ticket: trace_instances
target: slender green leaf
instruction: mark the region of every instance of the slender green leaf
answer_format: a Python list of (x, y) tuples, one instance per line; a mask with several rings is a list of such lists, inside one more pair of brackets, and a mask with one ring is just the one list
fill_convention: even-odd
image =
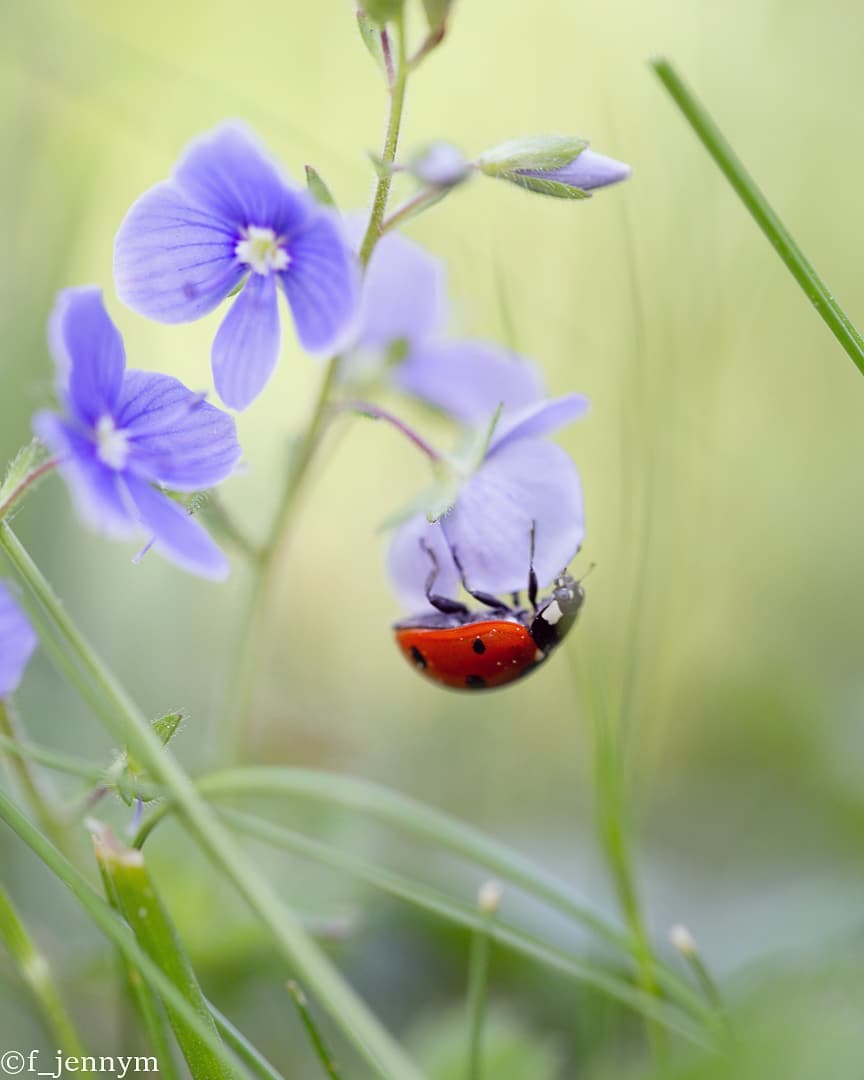
[(225, 1042), (245, 1064), (253, 1075), (261, 1080), (286, 1080), (248, 1040), (212, 1003), (208, 1002), (208, 1007), (213, 1017), (220, 1034)]
[(305, 170), (308, 190), (319, 204), (333, 208), (336, 208), (336, 202), (329, 188), (321, 176), (315, 168), (307, 164)]
[[(219, 1042), (218, 1031), (187, 955), (149, 874), (141, 850), (123, 847), (107, 827), (93, 823), (94, 848), (98, 864), (111, 883), (120, 910), (142, 948), (173, 983), (209, 1030), (212, 1038)], [(206, 1077), (210, 1080), (232, 1080), (235, 1074), (223, 1051), (217, 1054), (211, 1048), (212, 1040), (204, 1041), (169, 1004), (168, 1013), (176, 1038), (193, 1076)]]
[(711, 116), (686, 85), (671, 62), (663, 57), (652, 61), (653, 69), (693, 130), (711, 156), (823, 320), (858, 368), (864, 375), (864, 338), (846, 314), (747, 170)]
[(540, 135), (512, 140), (486, 151), (477, 158), (477, 165), (484, 174), (495, 177), (507, 176), (516, 170), (555, 170), (570, 164), (588, 145), (586, 140), (574, 136)]
[(310, 1013), (307, 998), (297, 983), (293, 980), (288, 983), (287, 989), (293, 1000), (316, 1055), (326, 1075), (333, 1080), (339, 1080), (340, 1074), (332, 1054), (327, 1047), (319, 1028)]

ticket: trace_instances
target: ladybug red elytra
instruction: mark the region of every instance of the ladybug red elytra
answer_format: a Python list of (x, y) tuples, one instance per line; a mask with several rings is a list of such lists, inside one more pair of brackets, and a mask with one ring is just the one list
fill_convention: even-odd
[[(432, 591), (438, 572), (438, 565), (433, 550), (423, 545), (432, 562), (432, 569), (426, 582), (425, 595), (435, 611), (421, 613), (393, 624), (397, 645), (415, 669), (431, 680), (450, 688), (464, 690), (489, 689), (506, 685), (524, 677), (543, 663), (572, 627), (584, 601), (584, 588), (565, 571), (556, 579), (550, 595), (537, 601), (538, 583), (533, 567), (533, 540), (532, 536), (532, 559), (527, 590), (529, 607), (520, 607), (516, 593), (512, 607), (490, 594), (465, 589), (492, 611), (472, 610), (462, 603), (436, 594)], [(465, 586), (464, 573), (454, 550), (452, 554)]]

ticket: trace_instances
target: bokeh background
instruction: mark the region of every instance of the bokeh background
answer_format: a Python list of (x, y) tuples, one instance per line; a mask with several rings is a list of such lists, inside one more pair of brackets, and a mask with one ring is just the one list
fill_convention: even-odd
[[(853, 0), (746, 2), (457, 0), (450, 39), (411, 82), (403, 148), (441, 136), (474, 153), (518, 134), (573, 131), (634, 166), (633, 180), (583, 203), (560, 203), (478, 179), (407, 229), (450, 264), (455, 329), (510, 342), (543, 365), (552, 392), (585, 391), (592, 415), (560, 438), (579, 463), (586, 491), (589, 536), (579, 565), (595, 562), (584, 615), (564, 654), (526, 682), (490, 696), (450, 695), (420, 680), (395, 652), (388, 624), (400, 613), (386, 580), (381, 522), (425, 482), (424, 462), (387, 430), (362, 420), (342, 425), (308, 486), (295, 536), (280, 569), (278, 615), (261, 660), (249, 759), (321, 767), (371, 778), (466, 818), (554, 869), (611, 916), (616, 905), (595, 837), (591, 729), (601, 709), (625, 729), (640, 878), (651, 928), (661, 940), (672, 922), (689, 924), (737, 1014), (752, 1076), (860, 1076), (864, 889), (863, 461), (864, 385), (667, 99), (645, 61), (668, 53), (703, 98), (853, 319), (864, 320), (858, 237), (862, 234), (861, 9)], [(365, 154), (379, 145), (386, 97), (344, 0), (120, 4), (99, 0), (0, 2), (0, 461), (29, 439), (29, 415), (50, 398), (52, 373), (43, 328), (58, 287), (100, 282), (134, 365), (172, 372), (194, 387), (210, 386), (208, 350), (220, 315), (177, 329), (148, 323), (121, 307), (110, 283), (113, 232), (136, 195), (166, 174), (188, 138), (232, 115), (251, 123), (296, 177), (312, 162), (346, 209), (366, 203), (374, 178)], [(213, 588), (81, 531), (59, 481), (47, 481), (17, 518), (20, 534), (94, 642), (151, 715), (182, 707), (189, 716), (174, 748), (193, 771), (217, 758), (220, 710), (250, 580), (239, 556), (230, 583)], [(260, 853), (292, 903), (340, 930), (330, 948), (369, 1001), (441, 1077), (453, 1075), (465, 981), (466, 936), (311, 865)], [(154, 869), (210, 994), (290, 1077), (315, 1076), (282, 988), (286, 974), (246, 912), (171, 825), (150, 846)], [(497, 949), (491, 974), (497, 1078), (650, 1075), (639, 1023), (600, 998)], [(0, 873), (54, 961), (96, 1052), (124, 1047), (108, 948), (28, 851), (0, 829)], [(247, 466), (225, 488), (226, 504), (253, 536), (264, 536), (289, 440), (308, 412), (322, 368), (297, 350), (289, 332), (277, 378), (239, 423)], [(279, 818), (472, 898), (482, 876), (413, 851), (384, 830), (334, 810), (319, 818), (284, 805)], [(111, 749), (94, 719), (39, 657), (19, 699), (32, 738), (107, 762)], [(0, 1046), (45, 1043), (10, 968), (0, 955)], [(548, 916), (505, 895), (507, 914), (555, 940), (571, 940)], [(673, 1042), (669, 1068), (693, 1077), (729, 1075)], [(411, 416), (434, 439), (450, 437), (438, 420), (415, 410)], [(57, 780), (62, 797), (80, 789)]]

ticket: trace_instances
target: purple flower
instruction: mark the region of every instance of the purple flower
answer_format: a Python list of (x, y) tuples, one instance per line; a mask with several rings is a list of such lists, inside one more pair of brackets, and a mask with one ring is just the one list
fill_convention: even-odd
[(453, 556), (454, 552), (465, 573), (465, 581), (471, 589), (502, 595), (525, 589), (528, 584), (532, 528), (535, 539), (534, 566), (541, 586), (549, 583), (565, 568), (578, 550), (584, 537), (584, 515), (581, 486), (577, 470), (564, 450), (544, 437), (584, 415), (589, 405), (584, 397), (576, 394), (538, 403), (501, 418), (479, 464), (462, 474), (452, 508), (434, 524), (422, 514), (414, 515), (394, 532), (389, 553), (389, 572), (395, 589), (408, 610), (420, 611), (428, 606), (423, 588), (433, 562), (424, 546), (433, 549), (440, 569), (433, 591), (455, 598), (459, 585), (459, 575)]
[(0, 580), (0, 699), (8, 697), (18, 689), (28, 663), (36, 647), (37, 641), (35, 633), (6, 585)]
[(565, 165), (552, 169), (514, 169), (514, 176), (549, 181), (580, 191), (586, 192), (622, 181), (628, 178), (632, 171), (630, 166), (586, 147)]
[(542, 383), (535, 366), (494, 344), (472, 339), (451, 339), (443, 336), (449, 314), (445, 268), (443, 263), (403, 236), (393, 232), (382, 237), (375, 249), (364, 280), (357, 339), (343, 366), (343, 377), (350, 378), (371, 371), (378, 374), (384, 368), (395, 387), (436, 407), (464, 424), (487, 423), (498, 407), (519, 408), (542, 397)]
[(94, 529), (122, 539), (144, 533), (159, 552), (182, 567), (207, 578), (221, 579), (228, 575), (228, 561), (206, 532), (181, 506), (153, 485), (187, 493), (217, 485), (231, 473), (241, 455), (233, 419), (169, 376), (127, 369), (122, 338), (104, 308), (100, 289), (91, 286), (66, 290), (59, 295), (49, 323), (49, 341), (58, 369), (58, 387), (65, 414), (41, 412), (34, 417), (34, 432), (61, 458), (61, 466), (80, 516)]
[(277, 362), (280, 344), (277, 285), (285, 292), (301, 345), (309, 352), (335, 352), (351, 330), (358, 299), (358, 268), (334, 213), (316, 202), (308, 193), (289, 184), (249, 131), (231, 123), (191, 142), (170, 179), (155, 186), (137, 200), (120, 226), (115, 242), (114, 273), (118, 295), (132, 310), (163, 323), (190, 322), (212, 311), (240, 286), (240, 292), (218, 330), (211, 352), (215, 387), (226, 405), (243, 410), (261, 393)]

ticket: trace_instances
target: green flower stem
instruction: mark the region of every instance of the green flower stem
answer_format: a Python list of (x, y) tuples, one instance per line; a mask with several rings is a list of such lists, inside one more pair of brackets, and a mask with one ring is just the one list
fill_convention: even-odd
[(382, 222), (381, 233), (383, 235), (435, 205), (450, 193), (450, 188), (424, 188), (407, 200)]
[(186, 1024), (183, 1017), (168, 1008), (169, 1018), (178, 1043), (193, 1076), (205, 1076), (210, 1080), (233, 1080), (235, 1073), (224, 1052), (216, 1055), (211, 1048), (212, 1040), (220, 1041), (216, 1025), (208, 1008), (191, 964), (150, 876), (141, 850), (123, 847), (106, 827), (100, 826), (94, 832), (94, 848), (100, 869), (111, 885), (111, 895), (142, 948), (178, 989), (209, 1031), (213, 1039), (205, 1042), (198, 1037), (197, 1031)]
[(481, 889), (479, 908), (480, 921), (473, 934), (470, 951), (467, 1001), (468, 1021), (468, 1035), (467, 1080), (483, 1080), (483, 1037), (485, 1025), (490, 948), (492, 928), (498, 904), (497, 899), (492, 903), (483, 903), (483, 890)]
[(119, 683), (99, 659), (65, 611), (50, 586), (8, 526), (0, 525), (0, 545), (28, 589), (28, 610), (45, 613), (84, 676), (74, 682), (114, 738), (128, 749), (156, 782), (162, 784), (177, 807), (186, 826), (210, 860), (234, 886), (271, 933), (284, 958), (311, 989), (372, 1066), (395, 1080), (410, 1080), (418, 1074), (414, 1065), (305, 931), (297, 918), (281, 901), (273, 886), (250, 862), (201, 797), (192, 782)]
[[(174, 1060), (171, 1042), (161, 1005), (156, 995), (134, 964), (118, 951), (118, 955), (129, 993), (133, 1001), (152, 1050), (157, 1059), (160, 1076), (168, 1080), (179, 1080)], [(100, 874), (108, 903), (122, 918), (122, 906), (118, 890), (105, 864), (99, 860)]]
[(860, 371), (864, 374), (864, 340), (772, 207), (705, 108), (692, 93), (668, 59), (656, 58), (651, 66), (697, 136), (722, 172), (819, 314)]
[(213, 1041), (208, 1030), (180, 992), (138, 945), (126, 924), (105, 900), (95, 892), (87, 880), (35, 827), (4, 792), (0, 789), (0, 820), (4, 821), (70, 891), (90, 919), (111, 942), (117, 946), (123, 956), (138, 969), (147, 983), (157, 991), (162, 999), (181, 1015), (191, 1027), (195, 1028), (202, 1039), (212, 1041), (211, 1049), (220, 1053), (219, 1041)]
[(46, 959), (35, 947), (7, 893), (0, 886), (0, 937), (19, 973), (31, 992), (43, 1018), (47, 1030), (61, 1050), (68, 1055), (80, 1058), (85, 1052), (81, 1040), (56, 988)]
[(401, 126), (409, 70), (407, 60), (403, 18), (400, 14), (396, 23), (397, 58), (395, 74), (390, 91), (390, 106), (384, 142), (380, 160), (383, 167), (379, 173), (367, 229), (359, 251), (360, 262), (363, 267), (367, 265), (380, 235), (389, 197), (392, 177), (388, 168), (395, 160)]
[(292, 980), (287, 985), (287, 989), (293, 1000), (316, 1055), (326, 1075), (333, 1080), (340, 1080), (340, 1074), (333, 1057), (325, 1043), (318, 1026), (313, 1019), (309, 1010), (307, 998), (297, 983)]
[(29, 472), (6, 498), (0, 504), (0, 523), (4, 519), (31, 487), (47, 474), (55, 469), (60, 463), (60, 459), (54, 458), (44, 462)]
[[(427, 885), (389, 871), (329, 844), (325, 844), (260, 818), (233, 810), (224, 810), (222, 816), (236, 831), (347, 874), (387, 894), (447, 921), (475, 932), (481, 928), (484, 917), (475, 906), (455, 899)], [(637, 989), (626, 979), (611, 973), (604, 967), (547, 944), (534, 936), (497, 919), (489, 931), (494, 941), (518, 954), (585, 984), (699, 1045), (710, 1046), (703, 1033), (675, 1006)], [(696, 994), (693, 1011), (712, 1035), (719, 1037), (721, 1032), (713, 1014)]]
[[(237, 644), (237, 662), (226, 699), (227, 707), (222, 727), (224, 747), (223, 759), (227, 761), (248, 759), (247, 729), (253, 702), (261, 655), (266, 653), (267, 632), (271, 611), (270, 602), (275, 593), (275, 578), (288, 542), (301, 491), (326, 429), (334, 390), (337, 383), (341, 357), (337, 355), (329, 360), (309, 422), (293, 449), (285, 481), (265, 546), (256, 567), (246, 615), (240, 622), (242, 635)], [(394, 162), (400, 132), (408, 73), (404, 29), (400, 20), (397, 26), (398, 57), (395, 77), (390, 92), (390, 106), (382, 157), (385, 164)], [(378, 178), (368, 225), (360, 250), (360, 265), (365, 268), (380, 236), (392, 179), (388, 173)]]
[[(61, 849), (65, 846), (66, 836), (64, 831), (23, 754), (12, 753), (8, 755), (12, 769), (22, 792), (43, 829)], [(11, 744), (16, 746), (21, 745), (22, 741), (11, 700), (0, 698), (0, 735), (3, 739), (1, 746)]]
[[(593, 712), (594, 724), (594, 769), (599, 839), (607, 861), (622, 912), (631, 932), (639, 986), (647, 995), (660, 994), (656, 974), (656, 965), (649, 935), (644, 920), (634, 874), (630, 827), (630, 813), (627, 797), (621, 741), (611, 727), (602, 705), (595, 701)], [(648, 1021), (648, 1035), (656, 1057), (661, 1057), (665, 1050), (663, 1030), (656, 1024)]]

